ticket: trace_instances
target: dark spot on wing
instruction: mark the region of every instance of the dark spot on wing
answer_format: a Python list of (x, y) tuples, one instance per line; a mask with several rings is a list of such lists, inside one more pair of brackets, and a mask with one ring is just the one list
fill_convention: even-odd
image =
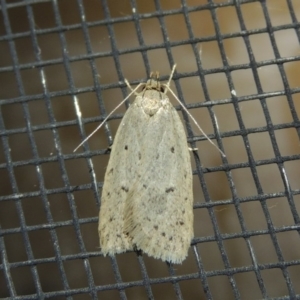
[(173, 192), (174, 192), (175, 188), (173, 187), (169, 187), (171, 188), (167, 188), (165, 191), (166, 193)]
[(181, 226), (185, 224), (182, 220), (181, 221), (177, 221), (176, 223), (177, 227), (179, 224)]
[(123, 186), (120, 188), (126, 192), (130, 191), (129, 190), (127, 187)]

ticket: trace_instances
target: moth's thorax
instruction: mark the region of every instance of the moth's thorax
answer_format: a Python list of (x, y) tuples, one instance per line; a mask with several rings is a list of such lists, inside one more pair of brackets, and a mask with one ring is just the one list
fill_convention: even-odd
[(143, 90), (137, 97), (135, 101), (136, 105), (142, 107), (142, 108), (146, 115), (152, 116), (156, 114), (160, 109), (165, 108), (170, 104), (169, 100), (164, 91), (164, 87), (162, 86), (158, 80), (152, 78), (147, 81)]

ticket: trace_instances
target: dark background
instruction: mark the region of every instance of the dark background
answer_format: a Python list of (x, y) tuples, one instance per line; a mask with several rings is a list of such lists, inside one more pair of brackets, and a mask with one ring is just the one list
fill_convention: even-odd
[[(120, 1), (104, 0), (10, 1), (0, 0), (0, 258), (0, 297), (14, 299), (91, 299), (261, 299), (272, 298), (281, 299), (300, 298), (300, 248), (299, 229), (300, 157), (299, 153), (300, 67), (299, 29), (300, 5), (299, 0), (226, 0)], [(127, 105), (122, 106), (85, 146), (73, 153), (74, 149), (128, 93), (124, 80), (128, 79), (133, 86), (146, 79), (151, 70), (160, 72), (162, 80), (166, 80), (174, 63), (178, 65), (171, 87), (206, 132), (226, 154), (225, 160), (181, 112), (191, 147), (198, 147), (198, 156), (191, 154), (194, 177), (195, 238), (188, 257), (182, 265), (169, 266), (161, 261), (134, 252), (118, 255), (112, 259), (100, 255), (97, 228), (101, 189), (108, 159), (107, 148), (112, 142)], [(175, 106), (179, 105), (170, 97)]]

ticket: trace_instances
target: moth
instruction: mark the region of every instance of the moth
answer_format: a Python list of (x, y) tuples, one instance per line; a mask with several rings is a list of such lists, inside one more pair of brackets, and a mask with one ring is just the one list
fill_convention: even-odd
[(191, 241), (194, 235), (193, 230), (193, 188), (190, 155), (184, 128), (178, 113), (170, 102), (166, 94), (169, 89), (169, 85), (175, 66), (168, 83), (160, 84), (158, 73), (151, 73), (150, 77), (125, 114), (118, 128), (112, 148), (108, 165), (106, 170), (102, 192), (98, 228), (102, 255), (113, 255), (135, 249), (141, 250), (151, 256), (172, 263), (181, 263), (187, 256)]

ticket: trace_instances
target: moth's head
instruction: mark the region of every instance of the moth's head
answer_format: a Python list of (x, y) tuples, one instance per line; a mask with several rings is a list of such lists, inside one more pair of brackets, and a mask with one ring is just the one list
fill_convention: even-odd
[(165, 92), (165, 88), (161, 84), (159, 80), (159, 72), (152, 72), (151, 71), (149, 80), (142, 86), (143, 90), (143, 91), (150, 90), (156, 90), (163, 93)]

